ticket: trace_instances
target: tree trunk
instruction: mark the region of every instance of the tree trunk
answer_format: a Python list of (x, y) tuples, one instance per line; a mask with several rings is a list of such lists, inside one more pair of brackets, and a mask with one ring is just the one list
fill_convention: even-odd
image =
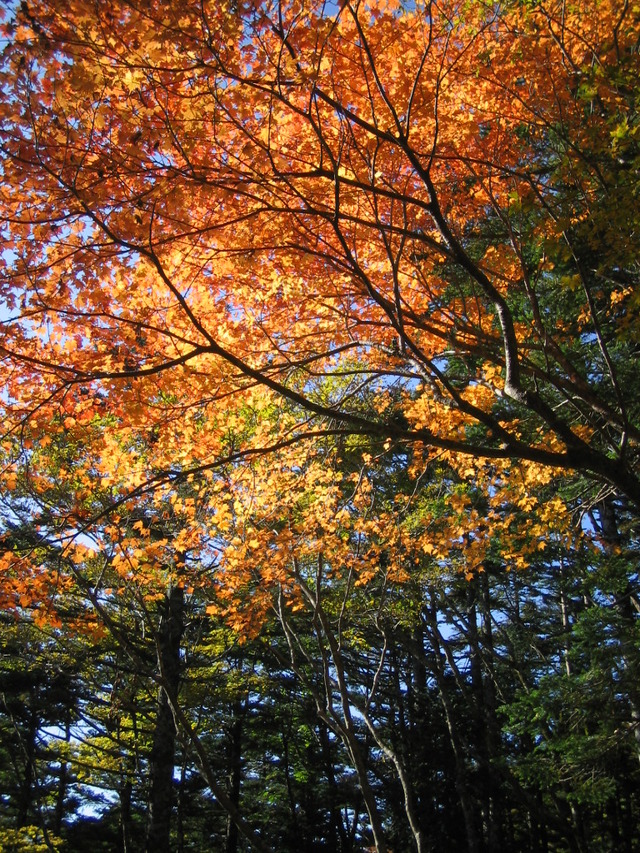
[(483, 759), (486, 791), (487, 850), (491, 853), (500, 853), (504, 848), (502, 807), (500, 785), (494, 769), (501, 753), (500, 726), (497, 716), (497, 703), (494, 665), (495, 657), (492, 624), (492, 606), (489, 573), (485, 571), (479, 575), (480, 594), (479, 599), (481, 607), (481, 660), (483, 664), (482, 681), (482, 707), (483, 739), (481, 753)]
[(453, 706), (445, 673), (444, 663), (445, 655), (442, 648), (443, 639), (438, 627), (435, 595), (431, 594), (431, 600), (423, 609), (427, 621), (429, 637), (433, 648), (433, 673), (438, 689), (439, 698), (443, 708), (454, 759), (455, 773), (455, 786), (464, 820), (468, 853), (481, 853), (481, 844), (477, 826), (475, 803), (470, 793), (467, 763), (464, 746), (459, 733), (455, 710)]
[(122, 848), (122, 853), (132, 853), (131, 834), (131, 812), (132, 790), (132, 783), (130, 777), (126, 777), (119, 790), (120, 810), (120, 832)]
[[(228, 752), (229, 762), (229, 797), (237, 810), (239, 806), (242, 775), (242, 743), (244, 720), (247, 708), (246, 703), (236, 699), (233, 705), (233, 715), (229, 735), (229, 748)], [(226, 853), (237, 853), (238, 849), (239, 835), (238, 826), (229, 814), (227, 824), (226, 845), (225, 849)]]
[(178, 692), (180, 672), (180, 647), (184, 626), (184, 592), (180, 586), (171, 586), (164, 600), (157, 637), (157, 648), (158, 668), (162, 685), (159, 689), (156, 720), (150, 762), (150, 790), (146, 847), (147, 853), (170, 853), (170, 825), (173, 802), (173, 779), (176, 729), (169, 697), (175, 698)]
[[(59, 766), (59, 773), (54, 816), (54, 831), (56, 835), (60, 836), (62, 832), (62, 828), (65, 811), (65, 803), (67, 795), (68, 779), (68, 765), (66, 761), (61, 760)], [(71, 735), (69, 712), (68, 707), (65, 711), (65, 741), (68, 745)]]
[(22, 778), (19, 785), (16, 826), (20, 828), (30, 823), (30, 813), (36, 814), (37, 808), (35, 785), (35, 766), (36, 744), (38, 729), (37, 715), (33, 708), (35, 700), (30, 692), (31, 701), (28, 711), (28, 723), (27, 730), (24, 736), (20, 736), (21, 746), (24, 756), (24, 769)]

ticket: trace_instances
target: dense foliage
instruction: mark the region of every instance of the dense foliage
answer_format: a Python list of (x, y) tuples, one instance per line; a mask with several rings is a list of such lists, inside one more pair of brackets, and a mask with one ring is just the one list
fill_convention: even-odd
[(465, 2), (210, 2), (27, 0), (5, 6), (0, 41), (0, 335), (3, 435), (0, 451), (0, 636), (0, 848), (10, 850), (286, 851), (640, 851), (639, 454), (638, 305), (640, 9), (628, 0)]

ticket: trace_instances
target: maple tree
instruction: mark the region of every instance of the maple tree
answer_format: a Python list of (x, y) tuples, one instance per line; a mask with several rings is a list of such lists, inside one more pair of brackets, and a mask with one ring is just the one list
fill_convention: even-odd
[[(79, 589), (89, 603), (72, 630), (118, 630), (105, 603), (120, 595), (157, 633), (159, 703), (197, 753), (208, 785), (225, 801), (172, 680), (164, 677), (155, 607), (191, 589), (244, 640), (254, 642), (274, 619), (325, 726), (333, 727), (355, 768), (378, 850), (385, 850), (384, 817), (370, 782), (370, 736), (393, 766), (414, 844), (426, 844), (405, 755), (392, 740), (396, 717), (378, 700), (368, 664), (351, 668), (360, 643), (376, 650), (381, 674), (398, 677), (405, 661), (386, 665), (390, 628), (364, 620), (343, 655), (343, 628), (370, 596), (379, 596), (380, 615), (418, 625), (435, 648), (429, 661), (450, 733), (469, 849), (478, 845), (478, 814), (448, 680), (453, 672), (461, 693), (476, 697), (456, 672), (435, 612), (444, 599), (426, 579), (457, 570), (475, 589), (497, 564), (518, 571), (582, 547), (584, 537), (614, 562), (635, 546), (640, 489), (638, 466), (640, 389), (635, 372), (638, 344), (638, 9), (609, 0), (580, 3), (395, 3), (245, 2), (186, 4), (28, 0), (5, 10), (0, 71), (0, 257), (3, 442), (1, 482), (11, 505), (8, 517), (32, 519), (30, 541), (18, 546), (4, 527), (2, 605), (29, 612), (37, 624), (69, 629), (63, 596)], [(489, 715), (491, 741), (472, 744), (490, 790), (481, 808), (486, 826), (499, 788), (489, 761), (500, 731), (495, 703), (477, 701), (476, 716)], [(616, 594), (626, 638), (633, 636), (633, 574), (625, 560)], [(479, 639), (473, 616), (466, 634), (472, 662), (492, 653), (489, 638)], [(315, 671), (296, 620), (310, 619), (321, 659)], [(337, 694), (318, 692), (315, 677), (343, 669)], [(532, 774), (546, 772), (544, 760), (531, 759)], [(244, 827), (232, 796), (227, 808)], [(632, 718), (639, 699), (629, 690)]]
[[(436, 3), (405, 9), (392, 3), (345, 4), (331, 13), (323, 4), (207, 4), (192, 10), (161, 4), (114, 4), (98, 9), (44, 2), (23, 4), (5, 27), (2, 122), (3, 178), (3, 282), (9, 319), (3, 323), (3, 343), (15, 425), (30, 416), (45, 434), (55, 428), (79, 435), (108, 398), (120, 451), (105, 448), (100, 472), (107, 481), (116, 464), (129, 466), (130, 485), (214, 463), (220, 458), (328, 431), (367, 433), (479, 459), (515, 459), (584, 472), (638, 502), (636, 401), (626, 380), (635, 342), (635, 94), (637, 15), (629, 5), (584, 3), (567, 17), (561, 5), (486, 7)], [(296, 418), (236, 446), (230, 438), (234, 415), (257, 394), (300, 411)], [(332, 377), (348, 372), (379, 392), (375, 411), (358, 412)], [(143, 432), (154, 440), (146, 466), (123, 459), (125, 436)], [(398, 405), (388, 407), (391, 387), (398, 389)]]

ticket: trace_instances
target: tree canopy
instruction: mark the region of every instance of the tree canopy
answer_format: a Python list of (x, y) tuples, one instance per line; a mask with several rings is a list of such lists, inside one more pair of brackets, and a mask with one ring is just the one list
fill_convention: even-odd
[[(60, 700), (68, 738), (58, 767), (77, 766), (72, 729), (112, 757), (90, 773), (120, 802), (122, 849), (144, 834), (135, 799), (151, 803), (147, 844), (167, 850), (169, 826), (157, 826), (179, 762), (203, 817), (212, 795), (230, 818), (204, 818), (232, 849), (277, 836), (277, 825), (260, 825), (257, 791), (243, 810), (241, 793), (263, 772), (293, 844), (315, 844), (314, 821), (338, 849), (433, 849), (423, 816), (438, 778), (411, 779), (412, 756), (432, 752), (447, 768), (448, 823), (437, 831), (473, 851), (518, 848), (526, 834), (533, 849), (591, 849), (599, 808), (608, 809), (609, 843), (631, 846), (640, 702), (636, 689), (640, 404), (639, 138), (640, 11), (628, 0), (465, 2), (173, 2), (27, 0), (5, 7), (0, 36), (0, 367), (4, 382), (0, 481), (3, 505), (0, 601), (24, 627), (16, 632), (40, 660), (37, 632), (97, 645), (103, 683)], [(17, 829), (29, 827), (39, 795), (42, 810), (54, 776), (37, 745), (50, 722), (34, 694), (26, 716), (4, 706), (31, 751), (26, 763), (15, 756)], [(277, 763), (261, 768), (253, 740), (264, 723)], [(96, 699), (108, 692), (125, 721), (122, 738)], [(298, 800), (303, 776), (321, 789), (322, 809)], [(506, 820), (516, 801), (528, 809), (528, 830)], [(208, 670), (219, 703), (204, 720), (194, 708), (216, 705), (202, 685)], [(435, 734), (427, 751), (415, 732), (427, 719)], [(134, 769), (149, 767), (148, 789), (135, 790)], [(60, 816), (64, 810), (68, 770), (58, 770)], [(45, 695), (59, 683), (33, 663)], [(63, 829), (61, 816), (42, 841), (51, 849)], [(89, 678), (66, 662), (61, 669), (78, 686)], [(582, 709), (582, 729), (563, 715), (572, 704)], [(230, 716), (221, 760), (220, 709)], [(596, 722), (599, 712), (617, 721), (611, 729)]]

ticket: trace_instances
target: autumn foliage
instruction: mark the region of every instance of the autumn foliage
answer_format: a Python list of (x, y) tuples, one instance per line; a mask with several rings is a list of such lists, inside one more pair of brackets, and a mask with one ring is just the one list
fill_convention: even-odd
[[(319, 611), (319, 588), (346, 577), (349, 595), (376, 583), (411, 591), (413, 612), (422, 607), (415, 580), (454, 570), (471, 581), (494, 563), (525, 570), (553, 542), (569, 549), (615, 547), (605, 535), (585, 546), (585, 518), (606, 500), (614, 501), (633, 530), (640, 503), (638, 345), (638, 94), (640, 21), (637, 5), (610, 0), (567, 3), (353, 2), (107, 2), (29, 0), (4, 11), (0, 76), (0, 271), (4, 491), (18, 502), (17, 516), (35, 518), (34, 541), (3, 548), (1, 602), (58, 625), (55, 598), (78, 588), (94, 608), (83, 630), (99, 632), (103, 589), (152, 603), (174, 583), (204, 596), (210, 616), (221, 617), (244, 638), (255, 638), (274, 612)], [(381, 500), (380, 483), (400, 472), (405, 480)], [(54, 571), (44, 555), (55, 545), (60, 558)]]

